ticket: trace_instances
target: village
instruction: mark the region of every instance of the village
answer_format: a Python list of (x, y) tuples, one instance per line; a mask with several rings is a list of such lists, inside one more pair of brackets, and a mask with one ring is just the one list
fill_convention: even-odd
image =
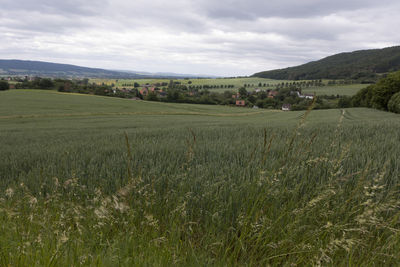
[[(133, 100), (140, 100), (181, 103), (223, 105), (251, 108), (278, 109), (285, 111), (298, 110), (306, 110), (315, 97), (315, 94), (303, 93), (300, 84), (279, 84), (274, 87), (251, 87), (246, 84), (235, 90), (233, 85), (220, 85), (200, 84), (202, 85), (184, 84), (181, 80), (157, 81), (153, 83), (140, 83), (136, 82), (131, 84), (127, 83), (120, 87), (117, 80), (110, 84), (92, 82), (88, 79), (56, 79), (25, 76), (26, 77), (10, 77), (3, 79), (8, 82), (10, 89), (33, 89), (37, 88), (50, 89), (54, 89), (66, 93), (70, 92), (114, 97), (127, 98)], [(316, 108), (337, 108), (338, 98), (334, 96), (318, 96)]]
[[(230, 105), (234, 105), (238, 107), (250, 107), (255, 109), (259, 108), (263, 108), (263, 104), (262, 100), (265, 100), (270, 103), (275, 103), (274, 107), (282, 109), (284, 111), (288, 111), (292, 110), (292, 105), (305, 100), (313, 100), (315, 96), (314, 94), (302, 94), (300, 89), (294, 89), (290, 90), (286, 89), (263, 89), (257, 88), (252, 91), (247, 91), (243, 86), (235, 93), (232, 91), (226, 91), (221, 95), (225, 96), (230, 94), (233, 101), (228, 101)], [(186, 88), (179, 87), (175, 88), (161, 88), (154, 84), (150, 85), (141, 85), (142, 89), (138, 90), (138, 96), (131, 98), (134, 100), (158, 100), (162, 101), (168, 98), (168, 92), (175, 94), (177, 93), (182, 95), (187, 98), (195, 98), (205, 94), (211, 95), (219, 93), (212, 93), (196, 89), (189, 90)], [(126, 93), (128, 92), (132, 92), (132, 89), (123, 88), (122, 91)], [(114, 88), (112, 93), (116, 94), (118, 89)]]

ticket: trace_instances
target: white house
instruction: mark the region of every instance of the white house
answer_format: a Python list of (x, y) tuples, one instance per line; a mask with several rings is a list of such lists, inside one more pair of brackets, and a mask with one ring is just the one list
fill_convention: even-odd
[(282, 109), (282, 111), (290, 111), (291, 109), (291, 104), (283, 104)]

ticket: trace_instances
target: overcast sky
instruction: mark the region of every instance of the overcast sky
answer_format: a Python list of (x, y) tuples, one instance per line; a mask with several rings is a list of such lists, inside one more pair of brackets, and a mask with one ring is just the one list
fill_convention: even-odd
[(122, 69), (155, 72), (168, 72), (217, 75), (226, 76), (249, 75), (260, 71), (297, 65), (341, 52), (398, 45), (400, 41), (400, 15), (400, 1), (396, 0), (198, 0), (95, 0), (0, 0), (0, 59), (13, 59), (38, 60), (112, 69)]

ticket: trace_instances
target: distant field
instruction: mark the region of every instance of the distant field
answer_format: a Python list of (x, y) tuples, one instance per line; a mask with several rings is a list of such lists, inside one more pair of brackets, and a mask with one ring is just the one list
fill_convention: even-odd
[[(224, 85), (234, 85), (234, 88), (227, 89), (229, 88), (210, 89), (210, 91), (223, 92), (226, 90), (236, 90), (241, 87), (245, 84), (250, 85), (249, 90), (254, 89), (259, 87), (258, 84), (260, 83), (264, 84), (265, 83), (270, 85), (270, 87), (274, 87), (277, 84), (283, 82), (289, 82), (269, 79), (257, 78), (219, 78), (217, 79), (185, 79), (173, 80), (181, 83), (188, 86), (190, 81), (192, 85), (208, 85), (212, 86), (217, 85), (219, 86)], [(141, 85), (148, 83), (149, 84), (161, 83), (164, 82), (169, 83), (170, 79), (151, 79), (123, 80), (97, 79), (91, 79), (91, 82), (94, 82), (98, 84), (102, 84), (103, 83), (109, 85), (113, 84), (117, 87), (124, 87), (124, 85), (129, 84), (133, 85), (135, 81)]]
[(0, 93), (0, 266), (298, 266), (310, 265), (335, 266), (396, 266), (400, 261), (400, 202), (398, 196), (400, 185), (400, 115), (368, 109), (327, 110), (288, 112), (217, 106), (161, 103), (35, 90), (8, 90)]
[(331, 86), (315, 87), (303, 89), (303, 93), (315, 93), (318, 95), (345, 95), (350, 96), (354, 95), (360, 90), (368, 86), (369, 85), (363, 84), (353, 84), (351, 85), (339, 85)]
[[(212, 92), (217, 92), (222, 93), (227, 90), (236, 91), (241, 87), (247, 85), (246, 89), (250, 91), (254, 90), (258, 88), (263, 89), (275, 89), (278, 84), (284, 83), (299, 82), (297, 81), (276, 80), (259, 78), (223, 78), (218, 79), (188, 79), (174, 80), (186, 85), (207, 85), (212, 86), (216, 85), (220, 87), (225, 86), (222, 88), (208, 89)], [(350, 85), (344, 85), (326, 86), (306, 88), (302, 90), (306, 93), (317, 93), (317, 95), (346, 95), (350, 96), (356, 94), (361, 89), (369, 85), (361, 84), (354, 84)], [(152, 84), (165, 82), (167, 83), (171, 80), (165, 79), (149, 79), (127, 80), (94, 79), (90, 81), (99, 84), (115, 85), (115, 87), (124, 88), (122, 87), (132, 88), (126, 84), (133, 85), (135, 81), (141, 85), (148, 84)], [(226, 85), (233, 85), (235, 88), (225, 88)], [(324, 84), (328, 82), (328, 80), (323, 80)], [(263, 87), (264, 83), (268, 85), (268, 87)], [(263, 86), (259, 87), (260, 82)]]

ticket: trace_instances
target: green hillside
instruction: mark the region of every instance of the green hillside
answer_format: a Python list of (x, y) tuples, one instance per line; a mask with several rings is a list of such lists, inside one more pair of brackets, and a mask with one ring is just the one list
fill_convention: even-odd
[(400, 177), (400, 118), (397, 114), (364, 108), (287, 112), (216, 106), (160, 103), (36, 90), (11, 90), (0, 92), (0, 266), (397, 266), (400, 261), (400, 203), (399, 199)]
[(347, 53), (342, 53), (327, 57), (323, 59), (298, 66), (275, 70), (260, 72), (253, 75), (255, 77), (275, 79), (293, 80), (326, 79), (349, 79), (374, 80), (379, 77), (380, 74), (398, 70), (400, 70), (400, 46), (396, 46), (382, 49), (363, 50)]

